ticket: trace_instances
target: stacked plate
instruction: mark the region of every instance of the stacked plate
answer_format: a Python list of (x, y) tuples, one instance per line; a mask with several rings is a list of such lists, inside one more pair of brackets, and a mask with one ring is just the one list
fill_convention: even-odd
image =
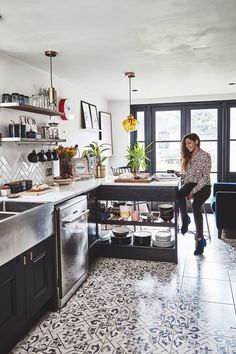
[(174, 238), (171, 237), (171, 235), (170, 231), (166, 230), (160, 230), (159, 232), (158, 230), (155, 236), (155, 240), (153, 242), (153, 246), (158, 247), (166, 248), (171, 247), (174, 245)]
[(104, 230), (102, 231), (101, 231), (99, 235), (99, 239), (101, 242), (105, 242), (110, 240), (110, 232), (108, 230)]
[(151, 242), (152, 235), (151, 232), (147, 231), (138, 231), (133, 233), (133, 244), (137, 246), (150, 246)]

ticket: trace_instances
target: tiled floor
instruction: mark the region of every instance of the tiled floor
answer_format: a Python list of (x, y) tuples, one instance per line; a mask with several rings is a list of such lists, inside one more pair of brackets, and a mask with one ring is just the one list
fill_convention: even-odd
[[(128, 353), (137, 354), (177, 353), (214, 354), (220, 353), (231, 354), (236, 353), (236, 316), (235, 312), (236, 296), (236, 240), (218, 240), (212, 225), (212, 242), (208, 244), (202, 257), (193, 256), (194, 236), (190, 234), (179, 235), (179, 264), (113, 259), (98, 259), (95, 264), (91, 267), (88, 279), (62, 310), (54, 313), (47, 313), (18, 344), (10, 353), (14, 354), (36, 353), (49, 354), (124, 354)], [(210, 214), (211, 223), (213, 226), (213, 218)]]

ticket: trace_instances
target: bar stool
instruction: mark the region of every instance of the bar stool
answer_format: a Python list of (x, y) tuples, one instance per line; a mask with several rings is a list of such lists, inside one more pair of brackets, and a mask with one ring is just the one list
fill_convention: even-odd
[[(206, 210), (205, 203), (202, 206), (202, 210), (205, 216), (206, 225), (207, 227), (207, 235), (204, 235), (204, 229), (203, 231), (203, 235), (205, 239), (210, 241), (211, 243), (211, 236), (210, 229), (209, 225), (208, 218)], [(196, 238), (196, 231), (189, 231), (187, 232), (195, 235)]]

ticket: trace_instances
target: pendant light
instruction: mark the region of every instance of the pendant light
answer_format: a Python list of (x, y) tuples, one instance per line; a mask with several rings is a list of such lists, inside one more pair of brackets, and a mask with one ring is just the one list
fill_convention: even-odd
[(56, 51), (48, 50), (46, 51), (45, 52), (45, 56), (49, 57), (50, 59), (50, 83), (51, 85), (49, 89), (48, 88), (49, 104), (49, 109), (54, 110), (56, 110), (57, 104), (57, 94), (55, 88), (53, 87), (52, 76), (52, 58), (56, 57), (57, 53)]
[(122, 125), (127, 133), (128, 132), (136, 131), (138, 127), (138, 123), (140, 123), (134, 117), (131, 113), (131, 79), (136, 76), (134, 72), (126, 72), (125, 75), (129, 80), (129, 110), (130, 112), (127, 118), (122, 122)]

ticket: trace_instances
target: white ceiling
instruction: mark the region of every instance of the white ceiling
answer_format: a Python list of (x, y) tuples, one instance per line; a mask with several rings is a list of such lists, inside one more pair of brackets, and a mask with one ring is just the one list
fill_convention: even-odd
[(49, 71), (49, 59), (44, 56), (44, 51), (50, 49), (58, 51), (58, 55), (53, 62), (54, 75), (76, 83), (80, 86), (99, 93), (109, 99), (123, 99), (128, 97), (128, 82), (123, 73), (127, 71), (134, 71), (137, 77), (132, 80), (132, 88), (140, 90), (132, 94), (133, 98), (173, 97), (190, 95), (236, 93), (236, 86), (229, 86), (228, 82), (236, 82), (236, 0), (43, 0), (1, 0), (0, 14), (4, 17), (0, 22), (0, 51), (43, 70)]

